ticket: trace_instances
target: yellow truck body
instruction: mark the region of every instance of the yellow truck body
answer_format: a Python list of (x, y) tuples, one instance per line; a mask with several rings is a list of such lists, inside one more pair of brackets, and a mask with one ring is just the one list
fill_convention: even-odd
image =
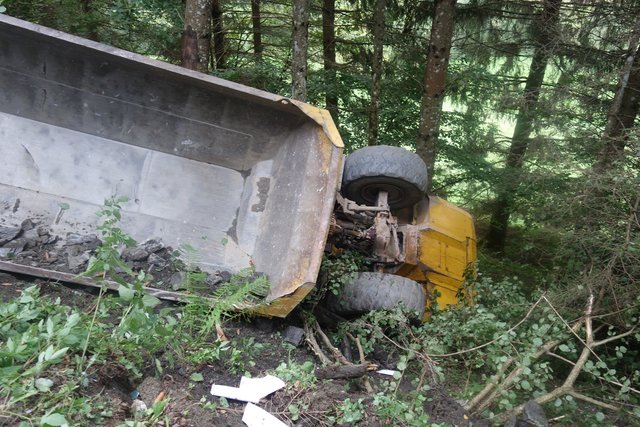
[[(284, 318), (315, 286), (331, 224), (343, 166), (343, 142), (328, 112), (310, 105), (127, 52), (0, 14), (0, 221), (5, 225), (16, 225), (33, 217), (59, 234), (96, 229), (96, 214), (104, 200), (116, 194), (129, 197), (122, 210), (122, 227), (138, 241), (157, 237), (175, 247), (187, 242), (197, 249), (202, 270), (224, 269), (233, 272), (249, 267), (268, 276), (271, 286), (260, 313)], [(475, 238), (472, 219), (466, 212), (434, 196), (416, 205), (411, 222), (416, 228), (413, 252), (405, 254), (406, 262), (396, 272), (440, 291), (441, 305), (452, 304), (468, 265), (475, 260)]]

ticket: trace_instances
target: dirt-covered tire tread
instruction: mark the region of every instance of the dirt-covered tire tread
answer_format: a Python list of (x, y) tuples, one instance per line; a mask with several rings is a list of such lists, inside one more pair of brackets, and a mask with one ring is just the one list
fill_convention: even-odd
[(421, 319), (425, 311), (425, 293), (421, 284), (404, 277), (386, 273), (363, 272), (358, 274), (354, 280), (343, 286), (338, 295), (330, 295), (327, 301), (327, 307), (332, 311), (341, 315), (354, 315), (363, 314), (373, 310), (392, 309), (401, 304), (410, 311), (415, 313)]
[(342, 195), (361, 204), (375, 204), (376, 190), (382, 189), (390, 192), (389, 204), (394, 208), (400, 208), (410, 206), (424, 198), (427, 188), (427, 169), (425, 163), (417, 154), (399, 147), (380, 145), (365, 147), (355, 151), (346, 157), (342, 183)]

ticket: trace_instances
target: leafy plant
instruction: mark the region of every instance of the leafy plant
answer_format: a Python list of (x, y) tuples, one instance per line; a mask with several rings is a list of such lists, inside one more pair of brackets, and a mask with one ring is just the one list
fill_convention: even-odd
[(194, 296), (184, 309), (183, 327), (188, 328), (196, 334), (204, 338), (221, 325), (224, 320), (237, 315), (252, 308), (266, 296), (270, 288), (270, 283), (265, 276), (256, 274), (254, 268), (247, 268), (230, 277), (228, 282), (222, 284), (208, 297)]
[(286, 382), (288, 387), (294, 387), (300, 389), (307, 389), (314, 386), (317, 380), (317, 379), (314, 373), (315, 366), (311, 361), (307, 361), (300, 363), (290, 360), (287, 362), (283, 362), (274, 370), (274, 375)]
[(365, 410), (363, 402), (363, 399), (359, 399), (353, 402), (351, 399), (345, 399), (336, 409), (338, 415), (337, 418), (337, 422), (340, 424), (354, 424), (358, 422), (363, 419), (364, 414)]

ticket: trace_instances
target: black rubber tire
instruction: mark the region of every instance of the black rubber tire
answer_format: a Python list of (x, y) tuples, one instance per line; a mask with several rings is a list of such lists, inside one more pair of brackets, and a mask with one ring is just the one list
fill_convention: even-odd
[(347, 156), (344, 168), (341, 192), (343, 196), (360, 204), (376, 205), (378, 192), (383, 190), (389, 193), (388, 202), (392, 210), (411, 206), (424, 198), (427, 188), (427, 168), (422, 159), (416, 154), (400, 147), (379, 145), (365, 147), (354, 152)]
[(392, 309), (401, 304), (411, 312), (415, 312), (418, 318), (422, 318), (425, 311), (426, 296), (422, 285), (410, 279), (400, 276), (384, 273), (362, 272), (351, 282), (343, 286), (338, 295), (330, 294), (327, 298), (327, 308), (337, 314), (346, 316), (363, 314), (373, 310)]

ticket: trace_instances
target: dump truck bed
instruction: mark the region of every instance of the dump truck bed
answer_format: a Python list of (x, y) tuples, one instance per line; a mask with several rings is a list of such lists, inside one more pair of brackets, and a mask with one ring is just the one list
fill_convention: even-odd
[(126, 196), (130, 200), (124, 204), (122, 228), (139, 241), (159, 237), (174, 248), (186, 242), (196, 248), (203, 269), (236, 271), (251, 266), (268, 276), (272, 287), (267, 299), (271, 301), (287, 296), (274, 304), (269, 314), (284, 316), (313, 285), (319, 269), (340, 174), (342, 142), (327, 112), (298, 102), (11, 18), (0, 14), (0, 225), (17, 225), (29, 218), (51, 227), (56, 233), (92, 231), (97, 223), (96, 211), (113, 195)]

